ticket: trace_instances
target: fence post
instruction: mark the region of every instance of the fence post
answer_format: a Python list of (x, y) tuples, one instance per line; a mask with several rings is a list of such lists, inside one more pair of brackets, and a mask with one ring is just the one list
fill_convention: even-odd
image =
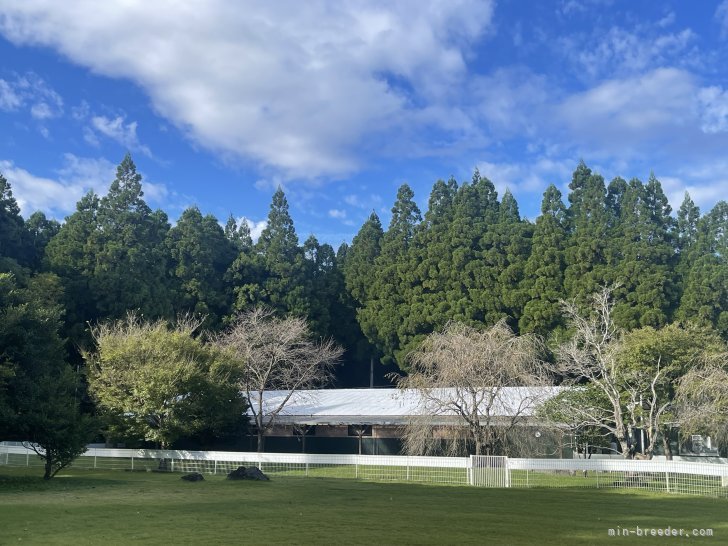
[(174, 458), (172, 458), (171, 461), (171, 472), (174, 472)]
[(213, 472), (216, 476), (217, 466), (217, 459), (215, 459), (214, 464), (214, 472)]
[(670, 493), (670, 489), (669, 472), (667, 471), (665, 472), (666, 480), (666, 489), (667, 493)]
[(27, 447), (26, 450), (26, 467), (29, 467), (29, 451)]
[(134, 454), (132, 450), (131, 457), (131, 469), (133, 472), (134, 468)]
[(410, 459), (408, 455), (407, 459), (406, 476), (406, 481), (410, 481)]

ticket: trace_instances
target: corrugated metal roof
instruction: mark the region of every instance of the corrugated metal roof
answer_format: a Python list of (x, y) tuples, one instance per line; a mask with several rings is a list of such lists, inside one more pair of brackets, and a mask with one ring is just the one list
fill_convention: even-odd
[[(296, 391), (276, 418), (278, 424), (331, 424), (347, 425), (364, 424), (403, 424), (409, 421), (411, 417), (431, 413), (433, 423), (452, 423), (456, 415), (454, 411), (426, 411), (419, 391), (407, 389), (324, 389), (320, 390)], [(489, 415), (503, 418), (515, 415), (531, 416), (538, 401), (545, 400), (559, 393), (562, 387), (507, 387), (499, 390)], [(263, 396), (264, 415), (276, 409), (288, 394), (288, 391), (266, 391)], [(438, 398), (443, 399), (450, 397), (457, 401), (456, 389), (439, 389)], [(250, 402), (256, 403), (255, 395)], [(485, 407), (480, 411), (485, 412)]]

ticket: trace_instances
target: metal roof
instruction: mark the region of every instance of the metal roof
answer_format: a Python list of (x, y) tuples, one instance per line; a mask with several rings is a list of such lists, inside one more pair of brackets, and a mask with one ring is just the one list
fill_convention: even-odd
[[(419, 391), (411, 389), (321, 389), (295, 392), (275, 419), (276, 424), (363, 425), (367, 424), (394, 425), (406, 424), (414, 417), (430, 414), (433, 424), (453, 424), (460, 421), (455, 412), (451, 410), (427, 411), (427, 405)], [(497, 418), (507, 418), (515, 415), (532, 416), (537, 404), (559, 393), (563, 387), (505, 387), (498, 391), (489, 414)], [(288, 391), (268, 391), (263, 394), (263, 413), (268, 414), (276, 409), (288, 394)], [(456, 388), (438, 389), (438, 398), (457, 400)], [(253, 394), (251, 402), (257, 405), (257, 397)], [(481, 404), (481, 413), (485, 413), (485, 404)]]

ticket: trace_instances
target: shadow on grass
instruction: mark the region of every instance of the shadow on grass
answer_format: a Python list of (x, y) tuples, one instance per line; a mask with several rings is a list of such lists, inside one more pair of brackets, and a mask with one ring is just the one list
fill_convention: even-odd
[(60, 473), (50, 480), (44, 480), (41, 473), (34, 475), (28, 474), (27, 471), (21, 473), (10, 469), (0, 469), (0, 495), (25, 492), (64, 491), (86, 489), (93, 489), (99, 487), (108, 487), (120, 484), (119, 480), (97, 477), (88, 477), (75, 475), (71, 476)]

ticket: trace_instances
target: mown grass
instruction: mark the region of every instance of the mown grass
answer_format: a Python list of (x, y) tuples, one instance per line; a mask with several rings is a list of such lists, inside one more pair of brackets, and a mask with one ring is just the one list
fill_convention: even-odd
[(728, 500), (660, 495), (637, 491), (565, 489), (492, 489), (468, 487), (444, 487), (396, 483), (376, 483), (341, 479), (276, 477), (272, 482), (232, 482), (220, 476), (207, 476), (204, 482), (190, 483), (180, 480), (180, 474), (141, 472), (68, 470), (46, 483), (37, 476), (37, 469), (0, 467), (0, 543), (5, 544), (317, 544), (570, 544), (612, 544), (626, 539), (607, 536), (609, 528), (712, 528), (713, 538), (673, 539), (642, 537), (639, 543), (664, 544), (665, 540), (698, 543), (728, 543)]

